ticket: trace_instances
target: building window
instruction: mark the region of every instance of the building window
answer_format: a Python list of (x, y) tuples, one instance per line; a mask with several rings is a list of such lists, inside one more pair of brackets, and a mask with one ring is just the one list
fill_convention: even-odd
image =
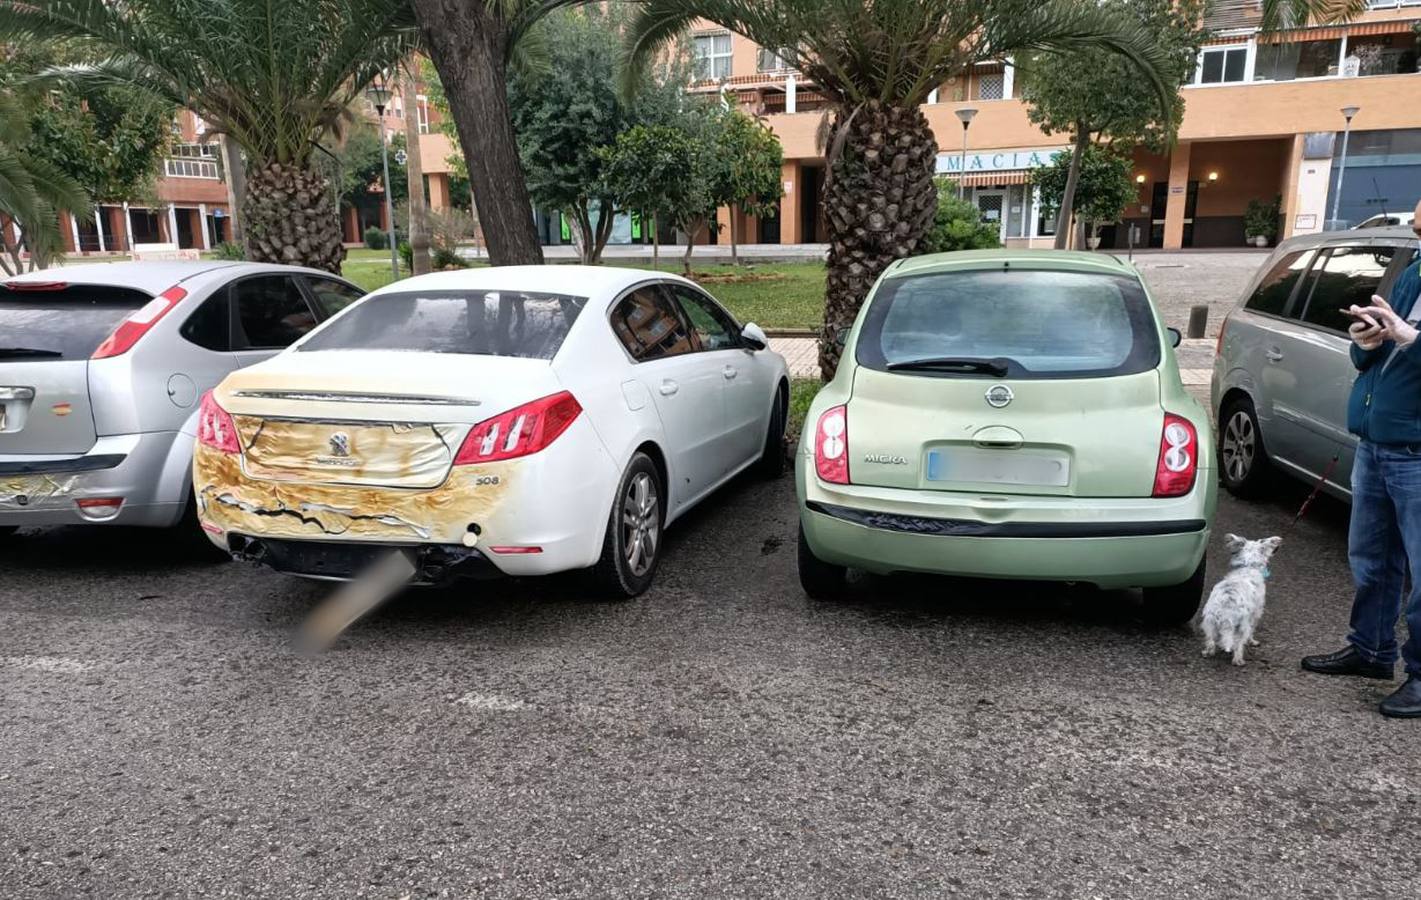
[(978, 75), (978, 99), (982, 101), (1001, 100), (1005, 95), (1005, 75), (1001, 72)]
[(1288, 80), (1334, 76), (1339, 75), (1339, 57), (1342, 43), (1339, 39), (1259, 45), (1254, 78), (1258, 80), (1284, 81)]
[(1349, 38), (1347, 53), (1348, 57), (1344, 62), (1345, 74), (1365, 76), (1415, 73), (1418, 68), (1418, 47), (1415, 38), (1408, 33), (1394, 35), (1368, 36)]
[(417, 95), (418, 130), (420, 134), (426, 134), (430, 132), (430, 126), (428, 98), (423, 95)]
[(187, 159), (171, 159), (165, 159), (165, 173), (166, 177), (185, 178), (219, 179), (217, 163), (210, 161)]
[(1214, 84), (1243, 82), (1245, 78), (1248, 50), (1247, 46), (1213, 49), (1205, 49), (1201, 54), (1198, 84)]
[(694, 62), (696, 79), (701, 81), (726, 79), (732, 76), (732, 60), (731, 37), (729, 33), (707, 35), (698, 35), (694, 37)]
[(217, 148), (216, 144), (194, 143), (174, 144), (169, 154), (175, 158), (192, 159), (215, 159), (217, 155)]
[(776, 72), (789, 70), (793, 67), (786, 61), (791, 55), (787, 50), (773, 51), (760, 47), (757, 53), (757, 67), (759, 72)]

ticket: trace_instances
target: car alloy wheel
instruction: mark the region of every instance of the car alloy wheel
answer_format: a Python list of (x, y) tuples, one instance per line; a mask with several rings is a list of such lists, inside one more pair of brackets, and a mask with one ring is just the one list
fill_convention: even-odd
[(656, 483), (652, 476), (645, 472), (639, 472), (629, 481), (623, 500), (622, 520), (624, 552), (628, 569), (633, 576), (642, 577), (652, 568), (659, 545), (660, 528), (659, 501)]
[(1241, 483), (1247, 480), (1254, 466), (1258, 443), (1256, 430), (1252, 418), (1245, 409), (1238, 408), (1228, 420), (1225, 426), (1220, 449), (1226, 476), (1232, 483)]

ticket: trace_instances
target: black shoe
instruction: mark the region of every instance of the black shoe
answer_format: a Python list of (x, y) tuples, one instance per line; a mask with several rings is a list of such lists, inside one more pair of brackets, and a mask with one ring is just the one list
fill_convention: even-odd
[(1421, 677), (1411, 674), (1400, 688), (1380, 702), (1379, 709), (1383, 716), (1398, 718), (1421, 718)]
[(1355, 647), (1349, 644), (1346, 648), (1329, 654), (1316, 655), (1304, 657), (1301, 662), (1302, 669), (1321, 674), (1355, 676), (1381, 680), (1392, 680), (1394, 676), (1394, 665), (1366, 661)]

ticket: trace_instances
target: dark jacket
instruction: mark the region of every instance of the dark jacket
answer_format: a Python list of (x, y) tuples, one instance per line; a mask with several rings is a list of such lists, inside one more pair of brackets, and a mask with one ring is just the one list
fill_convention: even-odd
[[(1351, 432), (1374, 443), (1396, 445), (1421, 445), (1421, 337), (1405, 350), (1396, 352), (1393, 359), (1394, 343), (1388, 342), (1373, 350), (1366, 351), (1354, 344), (1351, 349), (1352, 360), (1360, 373), (1354, 384), (1348, 403), (1348, 427)], [(1408, 267), (1393, 285), (1388, 302), (1399, 315), (1409, 319), (1421, 293), (1421, 261)]]

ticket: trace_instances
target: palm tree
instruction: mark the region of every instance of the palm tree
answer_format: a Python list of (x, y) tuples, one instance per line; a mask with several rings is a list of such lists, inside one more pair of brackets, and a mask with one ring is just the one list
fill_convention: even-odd
[(14, 40), (53, 39), (81, 41), (103, 57), (98, 63), (50, 70), (49, 77), (134, 86), (194, 112), (214, 131), (229, 136), (245, 153), (246, 189), (241, 215), (248, 258), (259, 261), (298, 263), (338, 272), (344, 253), (337, 204), (325, 178), (310, 164), (317, 140), (342, 126), (352, 102), (375, 74), (397, 63), (411, 48), (415, 34), (407, 0), (91, 0), (0, 0), (0, 38)]
[(1263, 31), (1273, 31), (1305, 26), (1310, 22), (1319, 24), (1347, 21), (1370, 8), (1368, 0), (1261, 0), (1261, 27)]
[[(19, 274), (27, 268), (45, 268), (62, 249), (58, 217), (61, 210), (75, 211), (82, 219), (93, 203), (82, 187), (69, 176), (28, 150), (27, 145), (32, 137), (20, 100), (8, 93), (0, 93), (0, 270), (9, 275)], [(20, 238), (16, 239), (12, 226), (19, 226)], [(29, 251), (28, 265), (22, 255), (22, 249)]]
[(838, 367), (839, 347), (833, 338), (839, 328), (851, 323), (875, 279), (893, 261), (912, 254), (935, 213), (937, 194), (933, 181), (938, 142), (920, 108), (932, 91), (976, 62), (1023, 54), (1103, 47), (1123, 54), (1139, 65), (1143, 89), (1155, 91), (1164, 103), (1169, 95), (1160, 74), (1164, 65), (1149, 35), (1135, 24), (1112, 17), (1087, 0), (642, 0), (628, 38), (632, 59), (646, 62), (681, 37), (696, 20), (704, 18), (767, 47), (780, 47), (833, 104), (828, 130), (829, 168), (823, 192), (830, 237), (825, 316), (820, 342), (820, 366), (827, 379)]

